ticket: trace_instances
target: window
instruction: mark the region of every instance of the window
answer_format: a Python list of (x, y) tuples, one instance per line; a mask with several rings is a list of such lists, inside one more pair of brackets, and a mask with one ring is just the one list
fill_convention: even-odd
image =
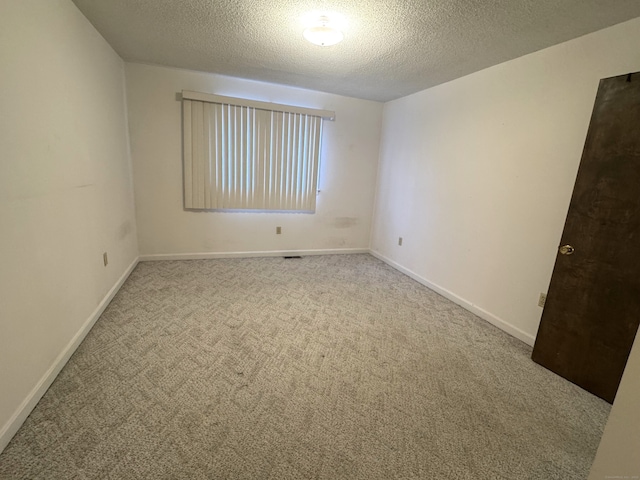
[(263, 210), (315, 212), (318, 172), (323, 119), (334, 119), (334, 112), (245, 100), (202, 93), (183, 91), (183, 128), (185, 209), (241, 210)]

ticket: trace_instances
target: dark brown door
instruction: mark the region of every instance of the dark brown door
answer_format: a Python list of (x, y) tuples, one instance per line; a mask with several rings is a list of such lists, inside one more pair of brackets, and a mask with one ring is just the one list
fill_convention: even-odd
[(640, 320), (640, 72), (601, 80), (573, 193), (532, 357), (534, 361), (609, 402), (613, 402)]

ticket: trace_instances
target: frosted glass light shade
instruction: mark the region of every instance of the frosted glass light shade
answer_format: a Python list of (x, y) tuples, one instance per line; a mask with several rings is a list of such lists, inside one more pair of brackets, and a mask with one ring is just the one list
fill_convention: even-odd
[(340, 30), (332, 26), (328, 17), (322, 16), (316, 23), (316, 24), (305, 29), (303, 33), (304, 38), (315, 45), (324, 46), (329, 46), (334, 45), (343, 40), (344, 36)]

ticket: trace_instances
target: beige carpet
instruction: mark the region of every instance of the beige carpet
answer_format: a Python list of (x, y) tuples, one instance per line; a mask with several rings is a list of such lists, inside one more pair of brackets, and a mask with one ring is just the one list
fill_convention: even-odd
[(0, 457), (0, 479), (426, 479), (585, 479), (609, 411), (609, 405), (533, 363), (527, 346), (368, 255), (272, 258), (140, 263), (16, 436)]

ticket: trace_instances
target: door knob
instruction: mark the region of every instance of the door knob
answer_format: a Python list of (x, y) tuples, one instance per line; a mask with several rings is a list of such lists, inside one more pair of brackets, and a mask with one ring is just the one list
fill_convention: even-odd
[(575, 250), (573, 246), (569, 245), (564, 245), (559, 248), (559, 253), (563, 255), (571, 255), (573, 254)]

